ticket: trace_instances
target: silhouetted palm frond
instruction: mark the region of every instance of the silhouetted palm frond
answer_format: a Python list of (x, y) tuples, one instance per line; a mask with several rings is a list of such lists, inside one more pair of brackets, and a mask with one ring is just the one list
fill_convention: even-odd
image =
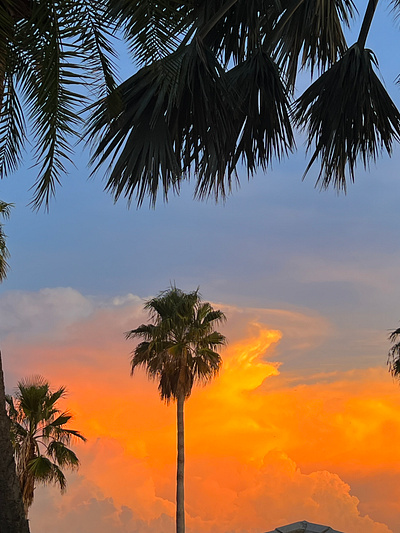
[(68, 163), (72, 163), (71, 141), (78, 133), (82, 124), (79, 114), (85, 107), (85, 97), (90, 90), (95, 90), (97, 97), (110, 93), (115, 85), (113, 68), (111, 62), (114, 52), (110, 43), (111, 27), (106, 15), (107, 1), (103, 0), (77, 2), (73, 0), (54, 1), (40, 0), (33, 2), (13, 2), (5, 0), (0, 6), (0, 178), (17, 169), (25, 142), (24, 114), (27, 118), (33, 135), (34, 155), (38, 171), (32, 203), (33, 207), (47, 206)]
[(230, 105), (234, 105), (230, 113), (235, 117), (236, 136), (232, 139), (237, 145), (231, 148), (232, 152), (230, 163), (229, 172), (233, 172), (240, 158), (244, 161), (249, 174), (253, 173), (259, 165), (265, 170), (274, 155), (278, 160), (294, 147), (294, 141), (289, 114), (289, 103), (285, 88), (282, 83), (277, 67), (266, 52), (259, 48), (244, 61), (227, 73), (227, 81), (231, 91)]
[(278, 63), (283, 69), (287, 78), (289, 87), (293, 90), (299, 68), (309, 67), (312, 75), (316, 66), (321, 71), (335, 62), (346, 51), (347, 47), (343, 31), (343, 24), (349, 27), (349, 21), (356, 9), (352, 0), (301, 0), (287, 0), (283, 2), (285, 9), (277, 22), (273, 33), (277, 33), (279, 38), (275, 52)]
[(109, 104), (104, 99), (94, 110), (89, 127), (91, 142), (98, 140), (98, 145), (93, 154), (93, 161), (97, 161), (96, 169), (109, 158), (111, 171), (105, 188), (113, 193), (116, 200), (123, 194), (130, 202), (135, 195), (139, 206), (148, 195), (151, 203), (155, 203), (159, 187), (167, 199), (170, 188), (178, 192), (181, 179), (193, 173), (206, 176), (209, 181), (223, 182), (227, 163), (224, 155), (232, 133), (231, 121), (225, 104), (229, 94), (221, 68), (213, 55), (199, 43), (194, 42), (167, 57), (142, 69), (119, 87), (118, 93), (121, 104), (121, 111), (109, 122), (108, 117)]
[(183, 2), (179, 0), (140, 0), (136, 2), (131, 2), (127, 0), (114, 0), (109, 2), (109, 15), (116, 23), (118, 28), (122, 30), (130, 46), (134, 60), (141, 66), (161, 59), (175, 50), (182, 39), (188, 26), (187, 15), (191, 8), (190, 2)]
[(348, 176), (353, 181), (357, 162), (361, 161), (364, 167), (368, 167), (370, 161), (374, 161), (383, 150), (391, 154), (393, 142), (400, 139), (400, 114), (374, 71), (375, 58), (372, 52), (355, 44), (346, 52), (344, 56), (307, 89), (295, 104), (294, 117), (298, 125), (308, 133), (308, 149), (315, 143), (315, 149), (306, 170), (307, 173), (315, 161), (321, 158), (321, 167), (317, 181), (324, 189), (332, 183), (336, 189), (346, 190), (346, 181)]

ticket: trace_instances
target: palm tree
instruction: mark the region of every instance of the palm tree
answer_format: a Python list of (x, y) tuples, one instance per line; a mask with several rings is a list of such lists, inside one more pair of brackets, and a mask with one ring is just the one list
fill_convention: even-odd
[(220, 310), (214, 310), (210, 304), (202, 301), (198, 290), (186, 293), (173, 286), (145, 303), (145, 308), (149, 313), (151, 323), (142, 325), (126, 333), (126, 339), (138, 338), (143, 339), (132, 352), (131, 365), (131, 375), (139, 367), (144, 368), (149, 378), (158, 381), (158, 389), (161, 397), (167, 404), (172, 400), (177, 401), (177, 449), (176, 526), (177, 533), (185, 533), (184, 498), (184, 403), (190, 395), (195, 382), (206, 383), (216, 376), (221, 366), (221, 358), (216, 350), (227, 342), (225, 337), (214, 329), (214, 325), (225, 320), (225, 316)]
[[(350, 0), (205, 0), (186, 2), (175, 0), (140, 0), (136, 2), (112, 2), (111, 14), (118, 19), (141, 68), (117, 88), (120, 104), (110, 116), (108, 99), (99, 100), (87, 129), (94, 146), (93, 161), (95, 170), (108, 162), (110, 172), (106, 187), (117, 199), (122, 196), (141, 204), (147, 196), (154, 205), (160, 189), (166, 200), (171, 191), (178, 193), (183, 180), (194, 176), (196, 181), (195, 196), (201, 198), (213, 195), (217, 198), (228, 193), (237, 177), (237, 164), (242, 161), (250, 177), (258, 168), (267, 169), (274, 157), (279, 159), (294, 149), (293, 125), (306, 130), (311, 157), (306, 173), (319, 159), (320, 167), (317, 183), (322, 187), (332, 186), (345, 190), (348, 182), (354, 179), (356, 164), (360, 162), (366, 167), (384, 150), (391, 155), (393, 143), (400, 140), (400, 114), (376, 74), (377, 61), (372, 51), (365, 46), (378, 0), (369, 0), (357, 42), (348, 48), (344, 35), (344, 26), (349, 26), (357, 6)], [(297, 100), (293, 101), (297, 71), (308, 67), (311, 73), (323, 73)], [(400, 15), (400, 0), (392, 0), (393, 12)]]
[(389, 351), (388, 355), (387, 364), (388, 362), (389, 371), (392, 375), (396, 379), (400, 380), (400, 327), (391, 332), (389, 336), (389, 341), (393, 344)]
[[(2, 360), (0, 351), (0, 531), (3, 533), (29, 533), (29, 529), (28, 522), (25, 517), (21, 493), (16, 473), (13, 450), (9, 436), (10, 434), (10, 422), (7, 416), (5, 405), (5, 395), (4, 376), (2, 368)], [(5, 279), (9, 268), (7, 261), (9, 254), (6, 243), (6, 236), (3, 230), (3, 224), (0, 224), (0, 283)], [(8, 218), (10, 214), (11, 205), (0, 200), (0, 215), (4, 218)]]
[(18, 478), (20, 483), (26, 517), (33, 502), (35, 486), (39, 483), (45, 484), (50, 483), (57, 484), (63, 492), (66, 488), (66, 480), (63, 469), (68, 468), (74, 469), (79, 467), (79, 461), (76, 454), (68, 447), (72, 439), (87, 441), (78, 431), (66, 427), (73, 415), (57, 408), (57, 401), (65, 396), (66, 391), (64, 386), (53, 392), (50, 388), (49, 384), (43, 377), (37, 376), (18, 382), (15, 398), (7, 395), (6, 399), (9, 417), (11, 421), (11, 433), (15, 454)]

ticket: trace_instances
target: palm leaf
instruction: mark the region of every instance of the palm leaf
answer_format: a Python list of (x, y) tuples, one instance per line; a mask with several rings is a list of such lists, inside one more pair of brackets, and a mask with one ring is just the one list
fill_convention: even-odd
[(47, 452), (48, 456), (52, 458), (55, 462), (55, 463), (61, 467), (66, 467), (74, 469), (79, 467), (80, 462), (76, 454), (63, 443), (59, 441), (54, 440), (48, 445)]
[(198, 350), (196, 355), (192, 361), (192, 371), (194, 382), (205, 384), (207, 383), (217, 376), (220, 370), (222, 362), (221, 356), (216, 352), (210, 348), (205, 347)]
[[(228, 72), (227, 79), (230, 86), (231, 98), (230, 97), (231, 113), (235, 118), (236, 133), (233, 139), (237, 146), (232, 149), (232, 155), (229, 165), (229, 174), (234, 171), (240, 158), (244, 160), (249, 174), (253, 174), (259, 165), (265, 170), (274, 155), (279, 159), (293, 148), (294, 140), (289, 117), (289, 104), (285, 89), (281, 81), (277, 68), (268, 55), (259, 48), (250, 57)], [(198, 191), (200, 196), (205, 196), (209, 192), (206, 181), (199, 179)]]
[(325, 189), (332, 183), (338, 189), (346, 190), (348, 172), (350, 180), (354, 181), (356, 163), (360, 160), (366, 168), (370, 161), (374, 161), (383, 150), (391, 155), (393, 142), (400, 140), (400, 114), (374, 71), (375, 58), (370, 50), (362, 50), (356, 43), (345, 53), (343, 57), (306, 90), (296, 103), (294, 110), (294, 118), (301, 128), (307, 130), (308, 138), (308, 150), (315, 142), (315, 149), (306, 170), (306, 174), (317, 159), (321, 158), (321, 166), (317, 182)]
[(98, 99), (112, 93), (115, 88), (117, 75), (114, 64), (114, 60), (117, 56), (115, 48), (112, 44), (115, 39), (114, 36), (115, 24), (110, 23), (109, 9), (108, 2), (101, 0), (97, 0), (95, 3), (86, 0), (76, 3), (75, 1), (71, 7), (72, 10), (73, 24), (68, 24), (73, 33), (73, 37), (79, 46), (79, 53), (85, 57), (84, 68), (86, 85), (90, 91), (95, 93)]
[(289, 87), (294, 89), (297, 73), (300, 68), (309, 67), (312, 75), (316, 66), (321, 71), (332, 64), (343, 55), (347, 48), (345, 37), (343, 33), (343, 24), (349, 27), (349, 21), (356, 9), (352, 0), (296, 0), (286, 0), (283, 4), (285, 8), (281, 17), (277, 22), (273, 34), (280, 36), (275, 49), (275, 42), (271, 43), (274, 48), (278, 63), (283, 69), (286, 75)]
[(35, 376), (19, 381), (17, 385), (17, 392), (16, 396), (19, 403), (19, 408), (21, 411), (21, 415), (30, 420), (32, 426), (36, 426), (44, 418), (43, 409), (43, 404), (49, 389), (48, 383), (40, 376)]
[(38, 176), (34, 186), (33, 207), (37, 208), (44, 204), (47, 208), (50, 199), (72, 159), (71, 140), (78, 134), (81, 121), (78, 112), (84, 108), (83, 84), (96, 91), (98, 97), (111, 93), (115, 85), (112, 59), (115, 54), (110, 40), (112, 29), (107, 17), (108, 2), (104, 0), (78, 2), (66, 0), (60, 3), (53, 0), (39, 0), (35, 2), (13, 2), (6, 0), (0, 5), (0, 100), (1, 104), (0, 133), (0, 178), (16, 169), (22, 155), (25, 138), (24, 122), (18, 95), (22, 95), (34, 138), (35, 146), (35, 159), (38, 169)]
[[(33, 4), (32, 17), (20, 25), (18, 35), (23, 42), (27, 56), (23, 70), (19, 73), (23, 94), (26, 101), (35, 139), (36, 148), (35, 153), (38, 167), (38, 177), (34, 186), (35, 191), (31, 206), (37, 209), (42, 204), (48, 205), (50, 198), (55, 192), (56, 185), (60, 183), (60, 176), (66, 172), (65, 162), (71, 162), (70, 138), (76, 134), (76, 129), (80, 121), (73, 109), (82, 101), (81, 95), (71, 89), (79, 83), (74, 65), (77, 55), (74, 45), (67, 42), (70, 35), (68, 28), (63, 26), (62, 14), (66, 17), (70, 14), (67, 8), (63, 14), (53, 2)], [(64, 5), (69, 6), (67, 1)]]
[(222, 62), (227, 68), (229, 64), (237, 64), (247, 58), (255, 49), (259, 47), (265, 36), (271, 30), (270, 14), (278, 8), (279, 1), (269, 0), (225, 0), (211, 1), (207, 0), (196, 4), (194, 11), (194, 24), (198, 34), (203, 39), (205, 43)]
[(66, 489), (66, 480), (65, 476), (59, 467), (49, 459), (42, 455), (37, 456), (29, 462), (28, 467), (30, 476), (38, 481), (43, 484), (54, 483), (58, 484), (63, 493)]
[(46, 398), (46, 408), (49, 410), (53, 408), (58, 400), (66, 395), (66, 387), (62, 386), (54, 392), (49, 393)]
[(4, 74), (3, 83), (3, 89), (0, 118), (0, 180), (9, 173), (16, 170), (21, 160), (25, 138), (25, 123), (22, 109), (14, 83), (13, 77), (8, 71)]
[(187, 11), (187, 4), (177, 0), (142, 0), (135, 2), (124, 0), (112, 0), (109, 7), (109, 15), (117, 23), (117, 27), (123, 30), (125, 37), (130, 45), (134, 59), (142, 66), (161, 59), (165, 57), (176, 49), (180, 42), (187, 25), (183, 10)]
[(62, 426), (66, 424), (72, 417), (73, 416), (66, 412), (64, 412), (54, 419), (48, 426), (53, 428)]
[(118, 92), (123, 106), (120, 113), (109, 123), (107, 101), (102, 101), (95, 109), (88, 129), (91, 141), (99, 139), (99, 143), (93, 154), (92, 162), (98, 161), (96, 169), (109, 159), (111, 167), (106, 187), (117, 199), (123, 194), (130, 202), (135, 195), (139, 206), (147, 195), (154, 206), (160, 187), (166, 200), (170, 190), (179, 191), (181, 178), (192, 174), (205, 176), (208, 181), (215, 184), (216, 193), (222, 189), (227, 161), (223, 159), (232, 127), (224, 102), (228, 93), (221, 68), (212, 53), (195, 42), (180, 49), (175, 53), (141, 70), (120, 86)]

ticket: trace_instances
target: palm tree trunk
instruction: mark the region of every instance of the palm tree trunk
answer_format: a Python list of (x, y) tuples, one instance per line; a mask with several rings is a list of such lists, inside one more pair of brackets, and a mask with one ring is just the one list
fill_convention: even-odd
[(10, 438), (10, 425), (5, 406), (5, 395), (4, 378), (1, 361), (1, 352), (0, 355), (0, 533), (29, 533), (29, 526), (25, 515), (19, 483), (17, 477), (12, 446)]
[(185, 533), (185, 522), (184, 499), (184, 404), (185, 398), (183, 394), (180, 394), (177, 399), (177, 446), (178, 450), (177, 453), (177, 476), (176, 499), (176, 533)]

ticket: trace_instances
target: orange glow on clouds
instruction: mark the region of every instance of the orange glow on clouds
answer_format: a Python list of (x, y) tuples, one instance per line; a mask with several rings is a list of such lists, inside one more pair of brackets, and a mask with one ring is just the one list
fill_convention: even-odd
[[(188, 533), (261, 533), (281, 525), (303, 519), (328, 525), (346, 533), (387, 533), (399, 531), (400, 433), (400, 390), (392, 384), (385, 368), (329, 372), (320, 371), (291, 374), (289, 366), (274, 361), (283, 342), (297, 353), (306, 352), (321, 341), (314, 329), (329, 335), (329, 326), (319, 317), (297, 312), (229, 309), (225, 333), (232, 341), (222, 354), (224, 362), (220, 376), (209, 385), (195, 389), (186, 405), (186, 496)], [(66, 404), (75, 415), (74, 426), (89, 438), (88, 444), (75, 446), (82, 463), (79, 473), (69, 476), (69, 489), (64, 497), (52, 488), (38, 488), (31, 516), (32, 533), (44, 532), (56, 519), (59, 533), (74, 531), (85, 533), (169, 533), (174, 531), (175, 463), (175, 405), (166, 406), (159, 400), (156, 383), (148, 382), (144, 373), (129, 377), (129, 351), (135, 346), (124, 341), (122, 333), (147, 319), (141, 310), (142, 302), (134, 296), (97, 305), (69, 289), (58, 289), (45, 293), (25, 295), (13, 314), (31, 322), (23, 337), (18, 336), (18, 321), (3, 332), (6, 375), (18, 378), (41, 372), (55, 387), (64, 384), (70, 392)], [(49, 299), (52, 303), (53, 320), (48, 330), (45, 325)], [(40, 317), (37, 328), (34, 316)]]

